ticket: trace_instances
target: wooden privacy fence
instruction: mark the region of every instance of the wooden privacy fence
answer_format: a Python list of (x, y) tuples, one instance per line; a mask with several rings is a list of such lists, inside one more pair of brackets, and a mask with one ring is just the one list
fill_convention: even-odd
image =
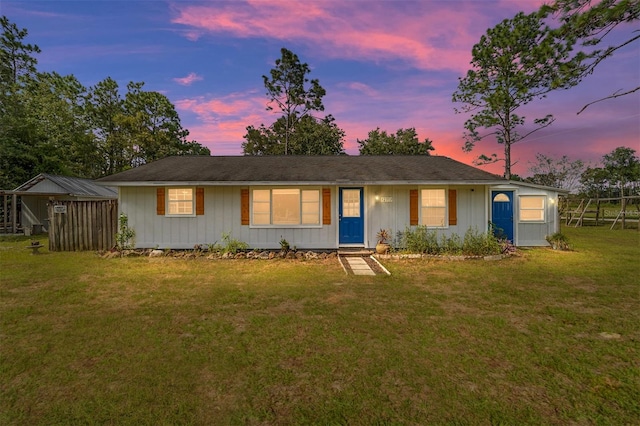
[(115, 244), (115, 234), (117, 233), (118, 211), (116, 200), (78, 201), (53, 201), (48, 204), (49, 227), (49, 251), (56, 251), (110, 250)]

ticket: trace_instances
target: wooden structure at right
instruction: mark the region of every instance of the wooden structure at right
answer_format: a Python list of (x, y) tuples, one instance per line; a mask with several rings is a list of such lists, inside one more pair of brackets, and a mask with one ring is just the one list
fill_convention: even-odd
[(610, 230), (614, 228), (619, 222), (622, 230), (625, 228), (629, 222), (635, 223), (639, 231), (640, 229), (639, 223), (640, 213), (640, 196), (624, 196), (626, 197), (606, 198), (572, 199), (567, 197), (560, 199), (560, 214), (566, 225), (576, 227), (583, 226), (585, 222), (592, 222), (597, 226), (611, 222)]

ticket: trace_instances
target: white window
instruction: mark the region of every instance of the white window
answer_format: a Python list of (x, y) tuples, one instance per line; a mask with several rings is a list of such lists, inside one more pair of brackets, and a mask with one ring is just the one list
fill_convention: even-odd
[(447, 225), (446, 218), (446, 193), (445, 189), (422, 189), (421, 194), (421, 224), (430, 227), (444, 227)]
[(282, 188), (272, 189), (252, 189), (252, 225), (268, 225), (289, 226), (304, 225), (309, 226), (316, 225), (320, 225), (320, 191), (316, 189)]
[(190, 216), (194, 215), (194, 188), (167, 188), (167, 205), (168, 215), (183, 216)]
[(520, 196), (520, 211), (519, 215), (520, 221), (526, 222), (530, 222), (534, 221), (539, 222), (543, 222), (545, 219), (545, 196)]

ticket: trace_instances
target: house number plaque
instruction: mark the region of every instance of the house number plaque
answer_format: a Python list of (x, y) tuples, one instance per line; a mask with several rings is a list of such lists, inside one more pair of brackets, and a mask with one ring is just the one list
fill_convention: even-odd
[(66, 214), (67, 212), (67, 206), (65, 205), (54, 205), (53, 207), (55, 215), (56, 214)]

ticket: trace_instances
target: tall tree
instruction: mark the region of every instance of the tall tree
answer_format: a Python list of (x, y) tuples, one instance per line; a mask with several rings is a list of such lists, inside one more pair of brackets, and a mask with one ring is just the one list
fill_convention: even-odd
[[(577, 62), (570, 60), (569, 55), (572, 48), (572, 40), (557, 40), (549, 36), (549, 29), (536, 14), (519, 13), (512, 19), (507, 19), (488, 31), (472, 49), (472, 67), (464, 78), (460, 78), (457, 90), (453, 95), (453, 101), (464, 104), (460, 109), (455, 109), (456, 113), (471, 113), (470, 118), (465, 121), (465, 144), (462, 150), (469, 152), (481, 141), (491, 136), (504, 147), (504, 158), (498, 158), (497, 154), (479, 156), (475, 164), (485, 164), (504, 160), (504, 177), (511, 179), (511, 168), (514, 163), (511, 154), (512, 145), (521, 141), (531, 134), (553, 124), (553, 115), (533, 119), (532, 127), (525, 127), (525, 117), (517, 112), (534, 99), (543, 98), (549, 91), (562, 87), (568, 87), (579, 73)], [(559, 72), (560, 67), (567, 70), (567, 72)], [(483, 128), (487, 133), (481, 134)]]
[(35, 54), (40, 53), (39, 46), (24, 42), (29, 32), (25, 29), (19, 29), (15, 23), (10, 22), (6, 16), (1, 16), (0, 21), (0, 26), (2, 30), (0, 37), (0, 189), (12, 189), (32, 177), (34, 161), (33, 155), (35, 150), (30, 142), (30, 134), (33, 130), (28, 124), (26, 117), (27, 112), (23, 103), (25, 83), (35, 77), (37, 61)]
[[(640, 34), (637, 29), (625, 24), (640, 21), (640, 0), (603, 0), (599, 1), (585, 0), (555, 0), (549, 4), (543, 5), (540, 10), (540, 16), (545, 18), (551, 15), (559, 19), (560, 25), (550, 33), (559, 40), (575, 40), (586, 49), (576, 52), (574, 58), (582, 64), (578, 78), (573, 79), (573, 83), (577, 84), (585, 77), (594, 72), (595, 68), (603, 61), (610, 58), (621, 49), (640, 41)], [(622, 88), (603, 98), (595, 100), (582, 107), (578, 114), (595, 103), (631, 94), (640, 90), (640, 85), (636, 84), (635, 87)], [(605, 48), (595, 48), (611, 38), (610, 36), (616, 27), (624, 27), (628, 33), (624, 36), (620, 36), (619, 41)]]
[(37, 60), (33, 55), (41, 52), (40, 48), (36, 45), (24, 43), (24, 40), (28, 34), (27, 29), (19, 29), (15, 23), (10, 22), (5, 15), (0, 18), (0, 25), (2, 29), (2, 34), (0, 34), (0, 82), (4, 85), (18, 84), (20, 77), (22, 76), (35, 74), (36, 70)]
[(126, 145), (130, 148), (129, 163), (133, 167), (171, 155), (210, 155), (209, 149), (193, 141), (187, 141), (189, 131), (183, 128), (178, 114), (174, 106), (165, 95), (158, 92), (142, 90), (144, 84), (130, 82), (128, 86), (123, 105), (123, 112), (116, 119), (130, 143)]
[(565, 189), (573, 193), (578, 190), (581, 176), (584, 170), (584, 163), (580, 160), (572, 160), (566, 155), (558, 159), (550, 157), (539, 152), (536, 156), (536, 162), (528, 169), (533, 175), (525, 180), (527, 181), (536, 184)]
[(368, 133), (368, 138), (363, 140), (358, 140), (360, 155), (430, 155), (429, 151), (434, 150), (431, 140), (427, 139), (421, 142), (418, 138), (415, 128), (399, 129), (396, 133), (386, 134), (388, 133), (377, 128)]
[(281, 58), (277, 59), (269, 76), (262, 75), (268, 98), (267, 110), (280, 112), (281, 116), (269, 127), (262, 124), (258, 127), (248, 126), (243, 149), (244, 155), (271, 155), (284, 154), (307, 155), (311, 154), (322, 155), (344, 153), (343, 144), (344, 132), (336, 126), (334, 118), (330, 115), (323, 118), (312, 116), (313, 112), (325, 111), (322, 99), (326, 92), (317, 79), (310, 80), (307, 76), (311, 71), (307, 63), (301, 63), (297, 55), (285, 48), (281, 48)]

